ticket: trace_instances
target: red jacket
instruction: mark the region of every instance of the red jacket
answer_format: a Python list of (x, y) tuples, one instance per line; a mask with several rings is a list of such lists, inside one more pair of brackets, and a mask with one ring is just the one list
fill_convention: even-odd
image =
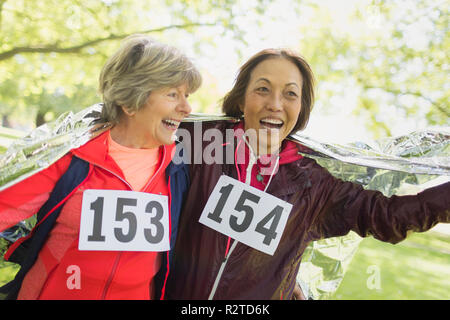
[[(161, 258), (166, 253), (144, 252), (97, 251), (78, 251), (78, 241), (82, 195), (85, 189), (99, 189), (132, 190), (121, 170), (108, 154), (107, 134), (106, 132), (82, 146), (73, 150), (48, 168), (0, 193), (0, 230), (3, 230), (36, 213), (47, 199), (56, 182), (67, 169), (73, 155), (90, 163), (91, 168), (88, 176), (83, 182), (68, 198), (45, 244), (39, 253), (38, 259), (25, 277), (18, 298), (23, 299), (150, 299), (153, 293), (149, 292), (150, 283), (159, 269)], [(175, 145), (162, 147), (159, 166), (144, 192), (156, 193), (169, 196), (169, 204), (171, 199), (166, 170), (172, 159)], [(74, 289), (67, 285), (74, 270), (78, 270), (81, 277), (81, 287)], [(164, 256), (163, 264), (168, 264)]]

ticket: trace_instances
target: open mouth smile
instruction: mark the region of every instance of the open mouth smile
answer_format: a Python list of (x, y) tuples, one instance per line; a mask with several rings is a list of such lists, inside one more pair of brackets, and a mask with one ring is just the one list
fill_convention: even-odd
[(269, 129), (280, 129), (284, 124), (284, 122), (282, 120), (274, 118), (264, 118), (259, 121), (262, 127)]
[(174, 130), (178, 129), (179, 126), (181, 121), (173, 119), (165, 119), (163, 120), (162, 121), (164, 126), (170, 130)]

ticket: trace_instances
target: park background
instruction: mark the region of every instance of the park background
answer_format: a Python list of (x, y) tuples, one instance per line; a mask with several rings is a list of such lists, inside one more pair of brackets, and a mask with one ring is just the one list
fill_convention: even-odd
[[(195, 0), (184, 1), (162, 0), (155, 1), (133, 0), (0, 0), (0, 152), (16, 137), (70, 110), (75, 112), (100, 101), (97, 91), (98, 74), (107, 57), (118, 48), (120, 40), (133, 33), (146, 33), (163, 42), (179, 47), (196, 63), (203, 75), (203, 86), (189, 98), (194, 112), (220, 113), (220, 100), (232, 86), (239, 66), (259, 50), (269, 47), (288, 47), (300, 53), (310, 64), (317, 80), (316, 101), (308, 127), (302, 133), (320, 141), (344, 144), (356, 141), (369, 141), (401, 135), (428, 128), (440, 130), (450, 125), (449, 39), (449, 0), (403, 0), (393, 1), (371, 0), (219, 0), (215, 1)], [(408, 239), (394, 246), (368, 238), (362, 241), (343, 281), (332, 299), (450, 299), (450, 234), (448, 225), (439, 225), (429, 232), (411, 235)], [(16, 269), (1, 261), (0, 284), (10, 278)], [(379, 285), (374, 287), (369, 280), (375, 267), (380, 277)]]

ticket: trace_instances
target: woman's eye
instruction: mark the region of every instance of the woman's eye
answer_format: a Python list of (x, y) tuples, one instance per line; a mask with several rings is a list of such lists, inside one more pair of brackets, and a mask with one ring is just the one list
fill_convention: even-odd
[(258, 87), (256, 90), (256, 91), (261, 92), (267, 92), (270, 90), (266, 87)]
[(168, 96), (175, 98), (177, 97), (177, 93), (175, 92), (170, 92), (169, 91)]
[(288, 91), (287, 94), (288, 96), (293, 97), (297, 97), (298, 96), (296, 92), (292, 91)]

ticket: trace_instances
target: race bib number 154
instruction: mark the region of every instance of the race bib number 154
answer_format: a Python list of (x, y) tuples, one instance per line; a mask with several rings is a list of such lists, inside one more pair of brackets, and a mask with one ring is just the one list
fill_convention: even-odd
[(166, 251), (170, 249), (169, 238), (169, 213), (167, 196), (132, 191), (114, 190), (98, 190), (90, 189), (84, 191), (83, 195), (80, 226), (79, 250), (133, 251)]
[(271, 255), (275, 252), (283, 232), (290, 212), (292, 208), (291, 204), (246, 184), (225, 175), (222, 175), (210, 196), (199, 220), (199, 222), (211, 228), (243, 243), (253, 248)]

